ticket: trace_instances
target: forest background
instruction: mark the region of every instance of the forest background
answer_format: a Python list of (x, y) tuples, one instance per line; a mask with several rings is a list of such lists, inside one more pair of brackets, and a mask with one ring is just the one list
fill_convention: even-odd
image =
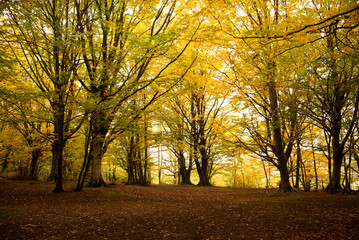
[(56, 182), (55, 192), (62, 192), (64, 181), (77, 181), (76, 189), (81, 190), (85, 184), (94, 187), (116, 182), (131, 184), (170, 183), (251, 187), (278, 187), (284, 192), (299, 188), (309, 191), (323, 189), (332, 191), (358, 189), (359, 169), (359, 133), (358, 110), (359, 105), (358, 50), (359, 4), (355, 1), (313, 0), (290, 1), (272, 0), (241, 1), (173, 0), (128, 1), (118, 0), (62, 0), (0, 1), (0, 154), (1, 176), (20, 179), (48, 180)]

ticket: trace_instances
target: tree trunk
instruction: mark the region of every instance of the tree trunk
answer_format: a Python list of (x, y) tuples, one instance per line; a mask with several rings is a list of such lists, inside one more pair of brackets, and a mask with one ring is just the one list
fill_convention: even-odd
[(30, 165), (30, 172), (29, 177), (34, 180), (38, 180), (38, 161), (42, 154), (41, 150), (40, 149), (36, 149), (31, 152), (32, 156), (31, 162)]
[(297, 140), (297, 151), (296, 172), (296, 179), (294, 187), (298, 189), (299, 189), (299, 185), (300, 173), (301, 160), (301, 156), (300, 145), (299, 140)]
[(90, 157), (91, 174), (88, 186), (92, 187), (96, 187), (107, 186), (103, 179), (102, 174), (102, 160), (105, 153), (105, 143), (106, 135), (108, 131), (109, 127), (109, 122), (106, 118), (106, 113), (103, 111), (100, 111), (93, 113), (90, 121), (92, 124), (93, 133), (92, 134), (92, 139), (90, 147), (92, 148)]
[(319, 185), (318, 180), (317, 166), (315, 154), (314, 144), (312, 141), (312, 146), (311, 144), (312, 150), (313, 162), (314, 166), (312, 167), (314, 167), (315, 177), (315, 190), (318, 190)]
[(184, 152), (180, 150), (179, 156), (178, 157), (179, 173), (179, 180), (180, 178), (179, 184), (187, 184), (185, 183), (186, 177), (186, 170), (185, 161), (183, 153)]
[(91, 135), (92, 131), (92, 126), (90, 123), (89, 126), (86, 132), (87, 132), (86, 140), (85, 141), (85, 145), (84, 152), (85, 150), (83, 164), (80, 172), (78, 178), (77, 186), (75, 190), (77, 191), (81, 191), (84, 185), (85, 180), (87, 176), (88, 171), (90, 167), (90, 156), (92, 155), (89, 151), (93, 148), (90, 148)]
[[(345, 162), (345, 191), (350, 192), (351, 190), (351, 175), (350, 173), (352, 160), (353, 154), (352, 148), (349, 149), (348, 163)], [(350, 144), (352, 144), (354, 143), (353, 139), (353, 135), (350, 140)], [(345, 158), (344, 159), (345, 161)]]
[(287, 165), (284, 161), (280, 161), (279, 166), (280, 175), (281, 179), (280, 186), (280, 191), (283, 192), (291, 192), (293, 190), (290, 184), (289, 178), (289, 174), (288, 170)]
[[(288, 159), (285, 154), (283, 143), (281, 123), (279, 115), (277, 94), (275, 82), (272, 75), (268, 84), (271, 115), (271, 123), (273, 128), (274, 148), (274, 152), (277, 158), (278, 164), (278, 169), (280, 172), (281, 181), (280, 186), (280, 192), (289, 192), (293, 190), (290, 184), (289, 174), (287, 166)], [(274, 67), (274, 62), (270, 65), (269, 69), (273, 71)]]
[(117, 180), (116, 173), (116, 166), (113, 162), (112, 164), (112, 168), (113, 166), (112, 171), (112, 177), (113, 181), (116, 181)]
[(299, 160), (298, 156), (297, 156), (296, 171), (296, 178), (294, 188), (300, 189), (299, 188), (300, 172), (300, 168), (301, 162)]
[(136, 184), (135, 178), (134, 174), (133, 165), (131, 162), (128, 167), (130, 167), (127, 170), (128, 178), (126, 184), (127, 185), (131, 185)]
[(6, 171), (8, 167), (9, 163), (9, 157), (11, 153), (11, 149), (6, 149), (6, 151), (3, 162), (1, 165), (1, 171), (0, 176), (2, 176), (6, 174)]
[(269, 180), (269, 179), (265, 165), (264, 160), (262, 160), (263, 169), (265, 174), (266, 183), (266, 187), (264, 188), (268, 189), (270, 185)]
[(127, 158), (127, 169), (126, 169), (128, 176), (127, 183), (125, 184), (130, 185), (136, 184), (135, 175), (135, 164), (134, 160), (135, 150), (134, 138), (132, 135), (130, 138), (130, 147)]
[(346, 158), (344, 158), (344, 172), (345, 170), (344, 175), (343, 184), (345, 192), (349, 192), (351, 191), (350, 176), (350, 170), (351, 160), (351, 156), (349, 156), (348, 163), (346, 162)]
[(211, 186), (210, 182), (211, 174), (210, 176), (209, 165), (209, 155), (206, 148), (207, 146), (207, 142), (205, 137), (204, 139), (204, 124), (202, 123), (202, 119), (200, 120), (199, 129), (200, 143), (199, 147), (199, 151), (201, 159), (201, 166), (199, 169), (197, 168), (200, 179), (198, 185), (203, 186)]
[[(147, 115), (145, 115), (144, 118), (144, 174), (144, 180), (143, 185), (147, 185), (149, 184), (148, 177), (148, 171), (149, 173), (148, 164), (148, 122)], [(145, 98), (146, 100), (146, 97)]]
[(186, 172), (185, 177), (184, 184), (190, 185), (194, 185), (193, 184), (191, 181), (191, 176), (192, 166), (188, 168), (185, 172)]
[(191, 170), (189, 169), (184, 168), (186, 167), (181, 167), (179, 173), (180, 177), (180, 181), (179, 183), (183, 185), (192, 185), (191, 178), (190, 180)]
[(162, 172), (161, 169), (159, 169), (158, 174), (158, 179), (160, 185), (161, 183), (161, 176)]
[[(127, 158), (127, 168), (126, 170), (128, 174), (128, 179), (126, 184), (131, 185), (136, 184), (143, 185), (143, 186), (147, 185), (147, 175), (148, 167), (147, 160), (143, 161), (141, 153), (141, 149), (139, 141), (140, 139), (139, 134), (137, 134), (137, 137), (131, 136), (130, 139), (130, 147), (129, 152)], [(147, 156), (148, 152), (147, 154), (145, 150), (145, 156)]]
[(187, 185), (192, 185), (192, 183), (190, 179), (191, 169), (192, 171), (192, 166), (188, 166), (188, 168), (187, 169), (184, 155), (183, 150), (180, 150), (178, 158), (178, 163), (180, 167), (179, 168), (179, 172), (180, 184)]
[[(52, 157), (51, 167), (51, 171), (49, 177), (48, 176), (47, 181), (52, 182), (56, 182), (57, 180), (57, 165), (56, 158), (54, 157)], [(51, 151), (53, 156), (54, 156), (54, 152), (58, 151), (55, 148), (55, 147), (57, 144), (56, 145), (53, 141), (52, 146), (52, 147)]]
[(57, 116), (55, 116), (55, 139), (53, 142), (52, 146), (52, 150), (54, 161), (57, 165), (57, 173), (56, 186), (54, 190), (55, 193), (63, 192), (64, 191), (63, 186), (63, 154), (65, 142), (64, 137), (64, 116), (63, 112)]
[(340, 184), (341, 174), (341, 170), (343, 162), (343, 150), (340, 143), (340, 129), (337, 125), (334, 130), (333, 139), (333, 165), (332, 184), (332, 188), (334, 191), (342, 189), (341, 185)]
[(93, 187), (99, 187), (104, 186), (106, 185), (103, 179), (102, 174), (102, 162), (103, 152), (102, 154), (103, 149), (103, 145), (104, 143), (100, 136), (98, 135), (93, 139), (93, 143), (91, 147), (94, 149), (91, 152), (90, 160), (91, 172), (90, 178), (88, 186)]
[[(201, 157), (201, 161), (200, 163), (199, 157), (195, 157), (194, 161), (195, 161), (196, 166), (200, 181), (199, 179), (199, 181), (198, 185), (201, 186), (211, 186), (210, 181), (209, 183), (210, 178), (209, 178), (207, 170), (208, 166), (208, 158), (206, 155), (205, 150), (203, 148), (199, 150)], [(196, 145), (194, 149), (195, 155), (197, 155), (196, 153), (198, 148), (197, 149)]]
[(204, 158), (205, 159), (201, 158), (202, 162), (200, 164), (198, 159), (196, 162), (198, 175), (199, 175), (200, 180), (198, 184), (200, 186), (211, 186), (210, 181), (210, 179), (207, 172), (208, 163), (208, 159)]
[(138, 184), (145, 186), (146, 184), (146, 177), (144, 173), (145, 171), (145, 169), (142, 163), (141, 149), (140, 149), (138, 141), (137, 143), (138, 149), (137, 147), (138, 155), (137, 168), (139, 169), (137, 170), (138, 176)]
[[(359, 155), (357, 153), (357, 149), (354, 149), (353, 151), (353, 155), (355, 162), (356, 160), (357, 166), (357, 170), (354, 170), (354, 166), (353, 165), (353, 169), (351, 169), (358, 173), (359, 171)], [(359, 188), (357, 191), (359, 192)]]

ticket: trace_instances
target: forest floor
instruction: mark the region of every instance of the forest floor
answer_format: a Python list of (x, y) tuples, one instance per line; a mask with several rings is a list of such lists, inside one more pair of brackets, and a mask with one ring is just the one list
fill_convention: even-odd
[(92, 189), (86, 188), (81, 192), (73, 192), (70, 187), (66, 188), (67, 192), (56, 194), (52, 193), (53, 184), (33, 182), (19, 182), (1, 179), (0, 184), (0, 239), (147, 239), (298, 239), (359, 239), (359, 194), (330, 194), (321, 192), (280, 194), (277, 189), (255, 189), (162, 185), (156, 185), (148, 187), (117, 185), (106, 188)]

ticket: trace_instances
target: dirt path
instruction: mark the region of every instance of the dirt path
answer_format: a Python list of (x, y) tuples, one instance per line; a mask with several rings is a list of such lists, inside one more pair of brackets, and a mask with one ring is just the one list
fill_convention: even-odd
[(0, 239), (142, 239), (327, 239), (359, 239), (359, 195), (332, 195), (324, 193), (279, 194), (277, 190), (184, 186), (161, 185), (146, 187), (118, 185), (110, 188), (92, 189), (86, 189), (82, 192), (67, 192), (59, 194), (52, 194), (53, 185), (44, 183), (16, 182), (1, 180), (0, 185)]

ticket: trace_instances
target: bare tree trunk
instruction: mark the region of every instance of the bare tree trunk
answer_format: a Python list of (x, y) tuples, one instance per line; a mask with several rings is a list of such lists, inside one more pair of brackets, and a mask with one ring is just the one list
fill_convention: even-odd
[(130, 147), (127, 158), (127, 169), (126, 169), (128, 176), (127, 183), (125, 184), (129, 185), (136, 184), (135, 173), (135, 164), (134, 160), (135, 150), (135, 143), (134, 138), (132, 135), (130, 138)]
[[(350, 173), (352, 158), (352, 148), (350, 148), (349, 151), (348, 163), (346, 164), (345, 162), (345, 183), (346, 181), (345, 187), (345, 191), (350, 192), (351, 190), (351, 178)], [(351, 137), (350, 143), (352, 146), (353, 142), (353, 137)]]
[(187, 169), (185, 157), (182, 149), (181, 151), (180, 149), (178, 158), (179, 170), (179, 177), (180, 181), (178, 182), (181, 184), (188, 185), (192, 185), (192, 183), (190, 179), (191, 169), (192, 171), (192, 165), (188, 166), (188, 168)]
[(63, 186), (63, 154), (65, 142), (64, 137), (64, 116), (63, 111), (60, 111), (60, 115), (59, 113), (55, 118), (55, 131), (54, 131), (56, 139), (53, 142), (53, 156), (54, 160), (57, 164), (57, 173), (56, 186), (54, 190), (55, 193), (63, 192), (64, 191)]
[(1, 165), (1, 169), (0, 176), (3, 176), (5, 174), (9, 164), (9, 157), (11, 153), (11, 149), (9, 148), (7, 148), (6, 151), (3, 161), (3, 163)]
[(296, 178), (295, 185), (294, 187), (298, 189), (299, 189), (300, 172), (301, 161), (301, 157), (300, 144), (298, 138), (297, 141), (297, 151), (296, 172)]
[(106, 118), (106, 113), (103, 111), (99, 111), (97, 112), (93, 112), (91, 116), (91, 120), (90, 121), (92, 125), (92, 136), (90, 148), (90, 163), (91, 171), (89, 183), (88, 185), (91, 187), (96, 187), (107, 186), (102, 176), (102, 160), (105, 153), (105, 147), (106, 135), (108, 131), (109, 127), (109, 119)]
[(263, 169), (265, 174), (266, 184), (266, 189), (268, 189), (270, 185), (269, 178), (268, 173), (267, 175), (267, 170), (266, 169), (264, 160), (262, 160)]
[(326, 190), (330, 190), (330, 191), (332, 194), (334, 190), (332, 182), (332, 170), (331, 172), (332, 166), (332, 159), (331, 142), (331, 138), (330, 134), (328, 134), (325, 130), (324, 132), (325, 138), (328, 149), (328, 153), (327, 157), (328, 161), (328, 169), (329, 183), (327, 187), (326, 186)]
[(79, 174), (78, 179), (77, 186), (75, 190), (77, 191), (81, 191), (84, 185), (85, 180), (87, 176), (89, 168), (90, 168), (90, 156), (92, 156), (91, 152), (92, 148), (90, 148), (91, 143), (90, 142), (91, 140), (92, 126), (90, 122), (87, 132), (87, 134), (85, 142), (85, 147), (84, 151), (85, 151), (83, 163), (81, 170)]
[(148, 185), (148, 173), (147, 175), (148, 169), (148, 141), (147, 137), (148, 133), (148, 124), (147, 115), (145, 115), (144, 120), (144, 132), (145, 130), (144, 139), (144, 181), (143, 185)]
[[(49, 177), (48, 176), (47, 181), (52, 182), (56, 182), (57, 180), (57, 165), (56, 158), (52, 157), (51, 165), (51, 169)], [(54, 149), (56, 145), (57, 144), (52, 143), (52, 149), (51, 151), (54, 156), (54, 152), (58, 151)]]
[(290, 184), (289, 177), (288, 169), (286, 164), (285, 161), (280, 161), (279, 165), (280, 177), (281, 178), (280, 189), (283, 192), (291, 192), (293, 190)]
[(161, 170), (162, 166), (162, 162), (161, 164), (162, 158), (161, 160), (162, 156), (161, 157), (162, 153), (162, 148), (161, 144), (159, 144), (158, 149), (158, 183), (161, 184), (161, 180), (162, 168)]
[(316, 162), (315, 152), (313, 140), (311, 145), (312, 149), (312, 152), (314, 168), (315, 176), (315, 190), (318, 190), (319, 186), (318, 180), (318, 176)]
[(31, 153), (32, 157), (30, 165), (30, 172), (29, 177), (34, 180), (38, 180), (38, 161), (42, 154), (41, 149), (34, 149)]
[(100, 136), (98, 134), (93, 140), (92, 146), (90, 147), (94, 148), (89, 152), (91, 152), (90, 161), (91, 173), (89, 182), (88, 186), (93, 187), (98, 187), (105, 186), (106, 184), (103, 179), (102, 174), (102, 162), (103, 152), (102, 154), (103, 149), (103, 145), (104, 143)]
[[(278, 169), (280, 172), (281, 183), (280, 186), (280, 191), (285, 192), (289, 192), (293, 190), (290, 184), (289, 178), (289, 174), (287, 166), (288, 159), (285, 154), (284, 150), (281, 127), (281, 123), (279, 115), (278, 104), (276, 89), (276, 85), (273, 79), (270, 79), (270, 82), (268, 83), (271, 114), (271, 121), (273, 128), (273, 134), (275, 151), (274, 152), (277, 158), (278, 164)], [(272, 66), (268, 69), (272, 69), (275, 67)]]
[(112, 173), (112, 177), (113, 181), (116, 181), (117, 180), (116, 171), (116, 166), (113, 162), (112, 164), (112, 168), (113, 166)]
[(340, 137), (340, 133), (338, 133), (333, 136), (333, 171), (332, 182), (332, 186), (334, 190), (342, 189), (341, 184), (341, 169), (343, 161), (343, 151), (341, 145), (339, 141)]
[[(198, 185), (201, 186), (211, 186), (210, 182), (210, 178), (208, 174), (208, 169), (209, 160), (205, 149), (203, 148), (205, 147), (201, 147), (200, 152), (199, 150), (200, 154), (201, 161), (200, 162), (199, 158), (195, 158), (195, 161), (197, 169), (198, 174), (200, 179)], [(204, 146), (206, 145), (201, 145)], [(195, 151), (197, 150), (196, 148)]]
[[(200, 180), (198, 184), (200, 186), (211, 186), (211, 184), (209, 180), (209, 177), (207, 173), (208, 159), (200, 159), (202, 160), (202, 164), (199, 163), (197, 166), (197, 170), (199, 175)], [(197, 162), (199, 162), (198, 159)]]

